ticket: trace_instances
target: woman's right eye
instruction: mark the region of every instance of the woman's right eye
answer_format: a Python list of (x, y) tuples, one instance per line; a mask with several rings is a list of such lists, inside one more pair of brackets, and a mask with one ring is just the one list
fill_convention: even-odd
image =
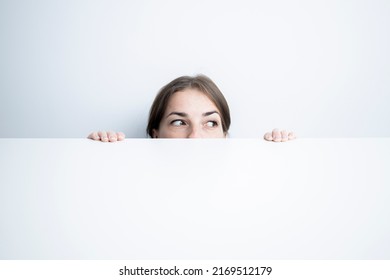
[(185, 122), (181, 120), (175, 120), (171, 122), (171, 125), (176, 126), (180, 126), (185, 125)]

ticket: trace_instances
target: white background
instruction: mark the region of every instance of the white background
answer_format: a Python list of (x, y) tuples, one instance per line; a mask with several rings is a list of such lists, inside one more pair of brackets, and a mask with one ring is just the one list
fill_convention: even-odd
[(130, 137), (144, 137), (148, 111), (154, 96), (162, 86), (178, 76), (204, 73), (214, 80), (228, 99), (232, 113), (231, 137), (259, 137), (266, 131), (276, 127), (294, 130), (300, 137), (341, 137), (390, 136), (390, 113), (388, 109), (390, 86), (390, 2), (385, 0), (341, 1), (252, 1), (248, 0), (232, 1), (186, 1), (172, 0), (112, 1), (98, 0), (56, 1), (0, 0), (0, 137), (85, 137), (92, 130), (122, 130)]

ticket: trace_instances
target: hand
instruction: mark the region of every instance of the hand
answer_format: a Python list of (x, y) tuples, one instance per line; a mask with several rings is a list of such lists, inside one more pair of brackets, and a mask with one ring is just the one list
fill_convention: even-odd
[(125, 134), (122, 132), (118, 132), (118, 133), (111, 131), (107, 132), (103, 131), (98, 131), (100, 132), (93, 132), (87, 137), (90, 139), (98, 141), (107, 142), (112, 142), (121, 141), (125, 139)]
[(287, 133), (287, 131), (285, 130), (279, 131), (278, 129), (274, 129), (272, 132), (268, 132), (264, 135), (264, 139), (267, 141), (280, 142), (285, 142), (289, 140), (292, 140), (296, 138), (295, 134), (292, 132)]

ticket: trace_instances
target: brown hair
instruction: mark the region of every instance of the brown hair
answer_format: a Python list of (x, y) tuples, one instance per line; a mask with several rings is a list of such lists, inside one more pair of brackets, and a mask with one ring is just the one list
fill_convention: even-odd
[(153, 129), (159, 130), (158, 129), (165, 112), (171, 96), (176, 92), (182, 91), (188, 88), (199, 90), (207, 96), (216, 106), (220, 113), (223, 131), (226, 135), (230, 126), (231, 121), (230, 116), (230, 111), (227, 102), (222, 93), (213, 81), (205, 75), (198, 75), (193, 77), (189, 76), (184, 76), (177, 78), (166, 85), (159, 91), (150, 109), (149, 118), (147, 128), (147, 132), (150, 137), (153, 137)]

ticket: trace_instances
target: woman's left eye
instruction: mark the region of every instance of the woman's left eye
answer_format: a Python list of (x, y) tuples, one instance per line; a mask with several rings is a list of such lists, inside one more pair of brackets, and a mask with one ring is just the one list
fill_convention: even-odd
[(207, 127), (215, 127), (219, 124), (217, 122), (213, 121), (208, 121), (206, 124)]

